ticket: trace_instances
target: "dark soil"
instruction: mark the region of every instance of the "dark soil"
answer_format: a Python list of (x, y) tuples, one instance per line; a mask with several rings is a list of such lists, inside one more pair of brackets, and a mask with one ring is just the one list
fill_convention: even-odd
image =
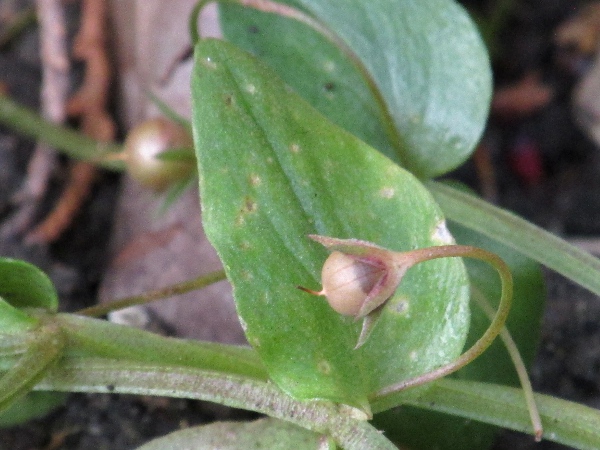
[[(497, 84), (511, 83), (533, 69), (556, 89), (556, 95), (547, 107), (526, 117), (491, 119), (486, 135), (498, 182), (498, 203), (563, 236), (597, 236), (600, 232), (600, 164), (597, 147), (587, 139), (575, 125), (571, 116), (570, 95), (574, 84), (582, 74), (560, 64), (561, 54), (550, 39), (557, 26), (573, 13), (578, 2), (570, 0), (523, 0), (516, 3), (496, 39), (499, 49), (494, 61)], [(106, 263), (109, 233), (118, 186), (118, 176), (104, 174), (70, 230), (53, 245), (27, 245), (21, 234), (7, 233), (8, 226), (20, 207), (15, 199), (24, 178), (33, 143), (0, 126), (0, 255), (24, 259), (37, 265), (49, 274), (59, 288), (62, 311), (73, 311), (92, 304)], [(72, 394), (66, 404), (45, 417), (19, 426), (0, 430), (0, 450), (37, 449), (129, 449), (172, 430), (217, 419), (254, 417), (249, 414), (202, 402), (133, 396)], [(595, 296), (548, 271), (548, 302), (539, 354), (531, 373), (535, 390), (600, 408), (600, 303)], [(11, 96), (21, 103), (31, 106), (38, 105), (40, 74), (36, 29), (31, 27), (0, 50), (0, 81), (6, 85)], [(515, 163), (515, 154), (524, 138), (531, 143), (541, 162), (541, 175), (532, 180)], [(499, 439), (495, 449), (557, 449), (565, 447), (547, 442), (535, 445), (531, 437), (504, 431)], [(55, 174), (51, 188), (36, 213), (39, 218), (50, 208), (59, 193), (65, 177), (65, 164)], [(472, 162), (455, 174), (477, 189), (479, 185)], [(489, 13), (495, 1), (464, 1), (482, 13)], [(70, 26), (76, 27), (77, 8), (72, 7)], [(32, 2), (23, 0), (15, 3), (26, 5)]]

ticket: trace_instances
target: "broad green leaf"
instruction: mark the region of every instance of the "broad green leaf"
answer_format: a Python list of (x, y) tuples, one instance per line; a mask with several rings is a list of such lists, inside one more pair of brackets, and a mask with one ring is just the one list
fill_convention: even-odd
[[(288, 0), (283, 2), (300, 8), (323, 23), (350, 47), (370, 74), (383, 100), (378, 102), (365, 86), (365, 82), (340, 54), (308, 27), (294, 24), (289, 20), (253, 12), (241, 14), (230, 5), (222, 5), (224, 31), (228, 38), (268, 61), (282, 77), (332, 120), (387, 154), (391, 145), (395, 150), (395, 159), (417, 176), (430, 177), (442, 174), (458, 166), (470, 155), (485, 125), (491, 93), (491, 73), (487, 53), (476, 27), (462, 8), (454, 0), (381, 0), (374, 2), (359, 0)], [(387, 143), (377, 134), (387, 130)]]
[(208, 425), (194, 427), (176, 431), (168, 435), (154, 440), (138, 448), (138, 450), (190, 449), (199, 450), (212, 450), (217, 448), (221, 450), (257, 450), (261, 449), (280, 450), (294, 449), (299, 450), (313, 450), (319, 448), (319, 435), (290, 423), (274, 419), (263, 419), (253, 422), (219, 422)]
[(199, 163), (200, 185), (205, 231), (220, 256), (233, 287), (238, 311), (248, 339), (263, 359), (273, 381), (296, 398), (323, 398), (365, 408), (367, 395), (391, 383), (425, 372), (456, 357), (462, 348), (468, 327), (468, 285), (462, 261), (454, 258), (431, 261), (410, 269), (366, 344), (355, 351), (360, 324), (331, 310), (324, 300), (297, 290), (296, 285), (318, 288), (320, 270), (328, 252), (307, 237), (308, 233), (362, 239), (394, 250), (413, 249), (451, 242), (443, 217), (426, 189), (410, 174), (361, 141), (332, 124), (287, 87), (264, 64), (228, 43), (207, 39), (196, 46), (192, 88), (194, 136)]
[(6, 258), (0, 258), (0, 297), (16, 308), (44, 308), (52, 311), (56, 311), (58, 307), (58, 295), (51, 280), (43, 272), (33, 265), (23, 261)]
[[(524, 257), (513, 250), (482, 235), (455, 224), (450, 224), (450, 229), (457, 242), (464, 245), (471, 245), (484, 248), (500, 255), (511, 268), (514, 285), (513, 304), (506, 325), (519, 348), (522, 357), (528, 366), (533, 362), (540, 334), (540, 328), (544, 305), (545, 293), (542, 274), (538, 264)], [(392, 411), (384, 413), (376, 418), (376, 426), (385, 429), (388, 437), (414, 449), (483, 449), (489, 447), (498, 429), (490, 425), (474, 421), (466, 421), (462, 418), (439, 412), (407, 406), (403, 406)], [(501, 339), (497, 339), (480, 357), (456, 373), (457, 378), (496, 383), (520, 387), (514, 366)], [(471, 282), (478, 295), (483, 295), (490, 304), (497, 306), (500, 295), (500, 285), (497, 274), (492, 268), (472, 260), (465, 260)], [(476, 304), (471, 307), (471, 322), (466, 347), (473, 344), (483, 333), (491, 321)]]
[(240, 47), (256, 55), (276, 70), (281, 77), (320, 112), (338, 125), (354, 134), (392, 159), (398, 158), (397, 151), (390, 136), (386, 130), (381, 108), (377, 103), (363, 77), (349, 59), (323, 36), (300, 22), (272, 14), (262, 13), (252, 9), (233, 4), (221, 4), (220, 17), (225, 36)]

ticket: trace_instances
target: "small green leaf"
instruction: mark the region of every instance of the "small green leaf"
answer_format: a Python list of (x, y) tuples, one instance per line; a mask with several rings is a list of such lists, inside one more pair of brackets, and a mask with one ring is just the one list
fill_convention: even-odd
[(268, 67), (230, 44), (207, 39), (196, 46), (193, 79), (193, 127), (199, 163), (200, 185), (205, 231), (221, 257), (233, 287), (238, 311), (248, 339), (263, 359), (271, 377), (284, 390), (297, 398), (323, 398), (365, 408), (368, 395), (390, 384), (427, 371), (455, 358), (461, 351), (468, 327), (468, 285), (464, 267), (459, 259), (451, 258), (427, 262), (410, 269), (382, 314), (381, 320), (364, 346), (354, 351), (361, 325), (332, 311), (323, 299), (299, 291), (296, 286), (317, 287), (327, 252), (308, 238), (309, 234), (361, 239), (398, 251), (452, 242), (441, 213), (423, 186), (410, 174), (361, 141), (332, 124), (284, 85)]
[(9, 427), (17, 425), (33, 419), (41, 418), (49, 413), (53, 410), (65, 403), (68, 394), (64, 393), (43, 391), (37, 392), (33, 391), (14, 402), (10, 407), (0, 413), (0, 427)]
[(24, 312), (14, 307), (0, 297), (0, 335), (4, 335), (20, 333), (32, 329), (38, 322), (38, 320), (28, 315)]
[(58, 310), (58, 295), (51, 280), (43, 272), (33, 265), (23, 261), (7, 258), (0, 258), (0, 297), (16, 308), (44, 308), (54, 312)]
[(487, 52), (476, 27), (464, 10), (454, 0), (383, 0), (368, 2), (361, 0), (286, 0), (281, 2), (298, 7), (323, 23), (349, 46), (369, 72), (383, 100), (377, 101), (360, 76), (340, 53), (314, 31), (290, 20), (251, 11), (243, 13), (232, 5), (222, 5), (224, 33), (229, 39), (264, 59), (295, 89), (330, 119), (390, 156), (389, 148), (394, 149), (394, 159), (418, 176), (431, 177), (445, 173), (461, 164), (471, 153), (485, 125), (491, 93), (491, 73)]
[(313, 450), (319, 448), (319, 435), (290, 423), (274, 419), (262, 419), (257, 421), (248, 423), (244, 422), (220, 422), (208, 425), (194, 427), (176, 431), (168, 435), (154, 440), (138, 448), (138, 450), (155, 450), (192, 448), (196, 450), (212, 450), (217, 448), (221, 450), (257, 450), (261, 449), (280, 450), (294, 449), (299, 450)]
[(167, 188), (167, 190), (164, 195), (163, 200), (158, 211), (159, 214), (163, 214), (167, 212), (170, 207), (193, 185), (196, 180), (196, 176), (191, 176), (185, 179), (177, 181)]

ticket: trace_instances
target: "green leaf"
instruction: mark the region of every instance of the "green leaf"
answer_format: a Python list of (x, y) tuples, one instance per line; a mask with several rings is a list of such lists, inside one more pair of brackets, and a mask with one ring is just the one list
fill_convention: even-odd
[[(531, 433), (529, 415), (520, 389), (486, 383), (449, 379), (444, 379), (438, 381), (417, 400), (410, 400), (410, 403), (421, 408), (437, 410), (472, 420), (484, 421), (502, 427), (526, 433)], [(594, 450), (600, 448), (600, 412), (594, 408), (542, 394), (536, 394), (535, 398), (544, 426), (544, 439), (560, 443), (574, 448)], [(383, 405), (374, 405), (375, 409), (388, 407)]]
[(377, 103), (363, 77), (349, 59), (323, 36), (302, 23), (272, 14), (267, 14), (234, 4), (221, 4), (220, 9), (220, 18), (225, 36), (240, 47), (258, 56), (278, 72), (281, 77), (320, 112), (339, 126), (351, 132), (392, 159), (398, 158), (397, 151), (386, 129), (382, 115), (381, 106)]
[(221, 450), (237, 450), (241, 449), (254, 450), (264, 449), (277, 450), (288, 450), (293, 448), (297, 450), (313, 450), (319, 448), (319, 435), (297, 426), (283, 421), (272, 419), (262, 419), (254, 422), (221, 422), (179, 430), (161, 438), (156, 439), (138, 448), (138, 450), (155, 450), (192, 448), (196, 450), (212, 450), (217, 448)]
[(182, 366), (200, 368), (211, 371), (242, 375), (259, 379), (267, 378), (263, 367), (255, 352), (248, 347), (234, 346), (215, 343), (169, 338), (128, 326), (118, 325), (107, 321), (69, 314), (58, 314), (55, 319), (67, 337), (68, 345), (64, 353), (68, 356), (79, 357), (92, 355), (123, 360), (150, 362), (157, 364), (171, 364)]
[[(224, 34), (231, 40), (268, 61), (286, 81), (332, 120), (389, 155), (390, 146), (394, 149), (395, 159), (417, 176), (430, 177), (445, 173), (461, 164), (471, 153), (485, 125), (491, 93), (491, 74), (487, 52), (476, 27), (463, 9), (452, 0), (381, 0), (373, 3), (360, 0), (290, 0), (282, 2), (299, 7), (323, 23), (349, 46), (370, 74), (380, 94), (382, 101), (367, 88), (365, 82), (341, 55), (313, 31), (290, 20), (253, 12), (241, 13), (231, 5), (222, 5)], [(377, 135), (383, 128), (387, 133), (387, 142)]]
[(192, 85), (194, 137), (199, 161), (200, 186), (205, 231), (222, 260), (234, 290), (237, 308), (248, 339), (263, 359), (271, 377), (281, 388), (297, 398), (324, 398), (364, 408), (369, 394), (390, 384), (427, 371), (455, 358), (461, 351), (468, 328), (468, 286), (462, 261), (453, 258), (430, 261), (410, 269), (365, 345), (354, 351), (361, 325), (332, 311), (323, 299), (297, 290), (295, 286), (318, 287), (321, 267), (328, 253), (308, 238), (308, 234), (363, 239), (394, 250), (410, 249), (448, 243), (451, 239), (440, 211), (422, 185), (411, 175), (367, 145), (332, 124), (283, 84), (269, 68), (229, 43), (207, 39), (197, 44)]
[(33, 265), (23, 261), (6, 258), (0, 258), (0, 297), (16, 308), (44, 308), (54, 312), (58, 310), (58, 295), (51, 280), (43, 272)]
[(0, 297), (0, 335), (4, 340), (7, 335), (20, 333), (31, 330), (38, 322), (38, 320), (28, 315), (24, 312), (14, 307)]
[(40, 418), (46, 415), (58, 407), (64, 404), (68, 395), (64, 393), (50, 392), (41, 391), (37, 392), (29, 392), (29, 393), (16, 401), (8, 408), (0, 413), (0, 427), (11, 427), (28, 421), (34, 419)]

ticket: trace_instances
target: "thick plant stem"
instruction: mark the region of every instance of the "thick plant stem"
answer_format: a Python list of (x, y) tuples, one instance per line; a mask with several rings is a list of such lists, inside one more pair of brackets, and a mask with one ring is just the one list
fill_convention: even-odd
[(77, 314), (86, 316), (95, 317), (101, 316), (113, 311), (137, 305), (141, 305), (169, 297), (183, 294), (209, 285), (225, 279), (226, 277), (225, 273), (221, 270), (197, 277), (193, 279), (135, 296), (131, 296), (102, 305), (98, 305), (83, 309), (77, 312)]
[(0, 122), (20, 133), (33, 139), (41, 141), (76, 159), (89, 161), (111, 171), (122, 171), (125, 167), (123, 162), (109, 158), (103, 159), (103, 156), (117, 154), (123, 149), (118, 144), (104, 143), (96, 141), (68, 128), (48, 122), (31, 110), (12, 101), (8, 96), (0, 94)]
[(394, 252), (394, 257), (398, 259), (398, 264), (406, 264), (406, 260), (410, 259), (414, 264), (440, 258), (453, 257), (467, 257), (481, 260), (491, 265), (498, 271), (502, 285), (501, 297), (498, 309), (488, 329), (474, 345), (452, 362), (426, 373), (386, 387), (372, 394), (370, 399), (375, 399), (392, 394), (399, 391), (425, 384), (450, 374), (460, 369), (476, 358), (489, 346), (502, 330), (511, 306), (513, 286), (512, 277), (510, 270), (504, 261), (497, 255), (477, 247), (456, 245), (449, 245), (445, 246), (439, 246), (399, 253)]
[[(536, 442), (540, 442), (543, 435), (543, 428), (539, 412), (535, 400), (532, 386), (523, 360), (517, 346), (512, 337), (507, 327), (505, 325), (500, 332), (500, 337), (504, 344), (514, 365), (520, 382), (522, 387), (533, 429)], [(495, 314), (494, 309), (484, 296), (477, 290), (472, 287), (472, 298), (475, 302), (484, 312), (491, 321)]]
[(37, 387), (46, 390), (89, 392), (104, 392), (164, 396), (205, 400), (258, 412), (296, 424), (312, 431), (332, 437), (338, 445), (347, 450), (392, 450), (397, 449), (388, 439), (365, 420), (356, 417), (353, 408), (324, 401), (305, 401), (295, 400), (271, 383), (241, 376), (231, 375), (209, 370), (202, 370), (186, 367), (170, 367), (159, 364), (151, 364), (100, 358), (75, 358), (63, 360)]
[(404, 141), (398, 131), (390, 110), (382, 94), (370, 72), (355, 52), (347, 45), (345, 41), (321, 22), (300, 10), (282, 3), (269, 0), (200, 0), (195, 6), (190, 15), (189, 28), (191, 39), (194, 45), (199, 41), (200, 37), (197, 24), (200, 11), (208, 4), (213, 2), (235, 4), (288, 18), (299, 22), (311, 28), (325, 38), (348, 58), (360, 74), (379, 107), (381, 120), (384, 125), (389, 139), (396, 151), (397, 160), (403, 167), (407, 167), (404, 155)]

